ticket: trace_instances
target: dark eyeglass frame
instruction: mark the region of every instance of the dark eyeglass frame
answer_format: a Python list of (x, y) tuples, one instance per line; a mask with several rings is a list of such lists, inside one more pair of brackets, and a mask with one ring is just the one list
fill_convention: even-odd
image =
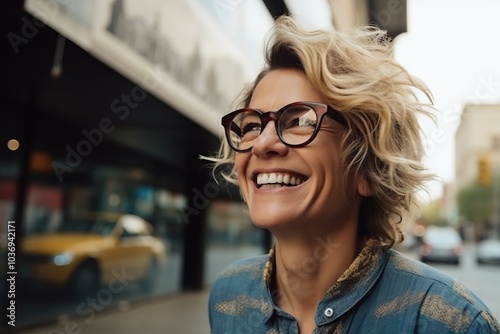
[[(307, 145), (314, 140), (320, 129), (321, 123), (325, 115), (329, 116), (338, 123), (347, 128), (348, 124), (345, 118), (336, 110), (326, 104), (316, 102), (304, 101), (299, 101), (284, 106), (277, 111), (270, 111), (264, 112), (258, 109), (250, 108), (244, 108), (236, 110), (222, 117), (221, 123), (225, 130), (226, 139), (230, 147), (235, 151), (241, 153), (249, 152), (253, 147), (253, 146), (243, 149), (233, 147), (231, 140), (231, 129), (238, 134), (239, 130), (229, 128), (230, 127), (234, 118), (242, 112), (253, 112), (258, 114), (261, 122), (261, 130), (259, 135), (263, 132), (269, 122), (274, 121), (276, 132), (281, 142), (290, 147), (302, 147)], [(285, 110), (297, 106), (306, 106), (315, 111), (318, 120), (313, 133), (309, 139), (303, 143), (297, 144), (290, 144), (286, 143), (282, 136), (279, 126), (279, 119)]]

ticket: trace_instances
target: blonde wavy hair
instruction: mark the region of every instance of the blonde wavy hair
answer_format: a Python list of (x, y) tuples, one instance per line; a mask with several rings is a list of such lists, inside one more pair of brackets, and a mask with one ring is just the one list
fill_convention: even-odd
[[(304, 72), (313, 86), (326, 103), (341, 113), (348, 123), (348, 129), (344, 132), (341, 143), (343, 151), (342, 159), (347, 168), (346, 175), (363, 175), (370, 184), (374, 195), (362, 199), (359, 226), (361, 235), (378, 239), (386, 249), (404, 240), (403, 223), (418, 212), (417, 192), (421, 189), (425, 190), (424, 183), (434, 177), (422, 164), (424, 149), (418, 117), (424, 115), (433, 118), (432, 96), (426, 85), (411, 75), (393, 58), (391, 41), (384, 31), (372, 26), (360, 27), (348, 32), (341, 32), (331, 29), (307, 31), (301, 28), (291, 16), (284, 16), (277, 19), (273, 33), (266, 46), (266, 66), (250, 86), (244, 88), (240, 96), (239, 107), (248, 107), (256, 86), (265, 75), (274, 69), (297, 69)], [(221, 173), (224, 179), (237, 185), (237, 177), (234, 167), (235, 152), (231, 149), (223, 138), (217, 155), (207, 159), (213, 162), (213, 172), (225, 165)], [(420, 92), (428, 100), (425, 104), (418, 101)]]

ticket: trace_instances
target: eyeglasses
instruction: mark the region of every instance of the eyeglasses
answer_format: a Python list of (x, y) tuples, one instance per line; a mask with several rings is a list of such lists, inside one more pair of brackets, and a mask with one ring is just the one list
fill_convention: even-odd
[(276, 111), (263, 112), (259, 110), (250, 108), (245, 108), (234, 111), (222, 117), (222, 124), (225, 129), (225, 134), (230, 147), (237, 152), (243, 153), (251, 150), (255, 141), (265, 128), (269, 121), (274, 121), (277, 133), (280, 140), (286, 145), (292, 147), (301, 147), (310, 143), (316, 136), (320, 128), (320, 125), (324, 115), (328, 115), (343, 126), (347, 127), (347, 123), (340, 113), (329, 106), (325, 104), (313, 102), (296, 102), (287, 105)]

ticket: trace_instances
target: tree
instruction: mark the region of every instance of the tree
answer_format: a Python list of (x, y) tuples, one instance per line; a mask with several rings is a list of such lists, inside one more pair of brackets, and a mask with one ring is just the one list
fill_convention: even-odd
[(478, 222), (490, 220), (492, 213), (492, 188), (491, 184), (487, 186), (475, 183), (465, 188), (458, 193), (457, 200), (459, 212), (460, 216), (470, 221)]
[(438, 200), (434, 200), (426, 206), (422, 207), (421, 214), (421, 218), (427, 226), (434, 225), (442, 226), (446, 225), (446, 221), (443, 220), (440, 215), (441, 201), (440, 199), (436, 199)]

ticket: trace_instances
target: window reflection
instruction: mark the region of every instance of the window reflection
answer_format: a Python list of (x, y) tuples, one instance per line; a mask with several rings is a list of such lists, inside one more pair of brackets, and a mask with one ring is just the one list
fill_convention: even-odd
[(243, 258), (262, 254), (267, 251), (264, 247), (263, 237), (264, 237), (263, 231), (253, 225), (249, 218), (243, 203), (224, 200), (212, 201), (209, 211), (207, 221), (208, 225), (207, 244), (207, 250), (205, 256), (205, 280), (206, 284), (211, 284), (224, 266), (236, 260)]

